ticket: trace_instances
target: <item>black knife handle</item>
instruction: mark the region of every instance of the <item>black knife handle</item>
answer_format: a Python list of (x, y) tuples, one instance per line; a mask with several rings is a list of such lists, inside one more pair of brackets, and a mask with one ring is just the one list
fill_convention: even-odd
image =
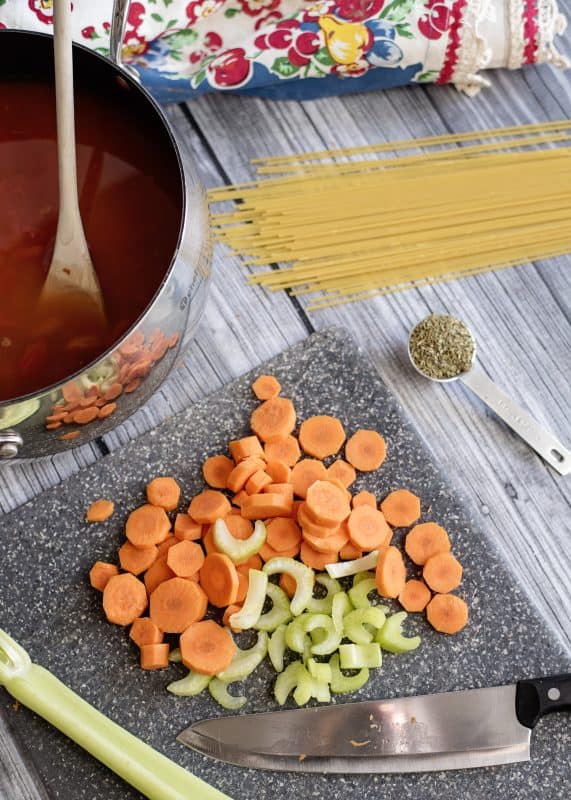
[(556, 711), (571, 710), (571, 673), (547, 677), (518, 681), (516, 688), (516, 714), (520, 723), (529, 728), (534, 728), (538, 721), (545, 715)]

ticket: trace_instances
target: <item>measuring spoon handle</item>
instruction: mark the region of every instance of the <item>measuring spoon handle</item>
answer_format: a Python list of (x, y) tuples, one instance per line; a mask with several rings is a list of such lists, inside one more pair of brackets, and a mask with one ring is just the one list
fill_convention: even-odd
[(565, 475), (571, 473), (571, 452), (549, 431), (544, 428), (525, 411), (519, 406), (479, 369), (473, 368), (460, 379), (551, 466), (561, 474)]

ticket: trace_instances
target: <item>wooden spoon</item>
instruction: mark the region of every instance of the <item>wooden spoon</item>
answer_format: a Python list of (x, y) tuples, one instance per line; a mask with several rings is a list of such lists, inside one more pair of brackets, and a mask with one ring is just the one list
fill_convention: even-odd
[(74, 114), (73, 71), (73, 59), (71, 25), (71, 0), (54, 0), (54, 49), (57, 125), (58, 178), (59, 188), (59, 212), (55, 245), (49, 270), (40, 297), (40, 309), (57, 309), (59, 321), (63, 324), (68, 313), (76, 319), (85, 313), (86, 328), (105, 326), (105, 314), (101, 290), (90, 255), (84, 232), (79, 208), (77, 180)]

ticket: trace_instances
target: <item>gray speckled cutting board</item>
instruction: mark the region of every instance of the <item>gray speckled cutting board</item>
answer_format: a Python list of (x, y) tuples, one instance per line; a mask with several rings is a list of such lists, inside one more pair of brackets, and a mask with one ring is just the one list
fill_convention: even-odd
[[(226, 765), (197, 754), (174, 741), (177, 733), (193, 721), (224, 713), (206, 694), (198, 698), (174, 698), (163, 687), (185, 672), (178, 664), (160, 672), (142, 672), (137, 665), (137, 654), (125, 631), (104, 621), (100, 595), (88, 586), (87, 572), (96, 559), (114, 559), (127, 512), (143, 500), (145, 483), (155, 475), (173, 474), (183, 486), (183, 506), (203, 487), (200, 467), (206, 456), (223, 451), (228, 440), (246, 434), (255, 401), (250, 390), (251, 374), (220, 391), (3, 519), (0, 525), (0, 625), (17, 638), (35, 659), (104, 713), (176, 761), (236, 799), (309, 797), (345, 800), (349, 794), (362, 800), (425, 800), (561, 798), (569, 796), (571, 781), (571, 725), (568, 715), (555, 715), (542, 721), (532, 736), (532, 762), (496, 768), (413, 775), (327, 776), (253, 771)], [(423, 635), (422, 648), (407, 656), (386, 656), (384, 666), (353, 699), (424, 693), (505, 683), (524, 678), (570, 670), (570, 660), (499, 559), (494, 548), (469, 517), (461, 497), (451, 491), (445, 477), (370, 364), (342, 331), (330, 331), (314, 336), (256, 370), (277, 375), (285, 395), (294, 399), (300, 420), (319, 412), (340, 416), (349, 433), (360, 427), (379, 429), (388, 441), (388, 457), (379, 473), (360, 476), (354, 488), (367, 488), (381, 498), (393, 487), (406, 486), (420, 495), (425, 503), (423, 520), (436, 520), (446, 527), (466, 571), (461, 590), (471, 608), (471, 622), (457, 637), (444, 637), (431, 630), (421, 615), (415, 615), (409, 628)], [(126, 800), (139, 796), (39, 718), (22, 708), (15, 710), (7, 693), (0, 693), (0, 706), (16, 736), (21, 740), (53, 798), (69, 800)], [(274, 709), (272, 671), (264, 663), (244, 687), (249, 699), (245, 712)], [(87, 503), (101, 496), (115, 499), (117, 512), (106, 524), (88, 526), (82, 522)]]

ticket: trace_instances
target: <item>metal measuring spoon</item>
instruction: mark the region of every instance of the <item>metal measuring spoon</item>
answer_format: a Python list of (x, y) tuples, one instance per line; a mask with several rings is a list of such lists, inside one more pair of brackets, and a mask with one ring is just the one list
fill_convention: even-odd
[(435, 378), (422, 371), (414, 361), (410, 347), (411, 338), (416, 326), (411, 331), (408, 342), (408, 352), (410, 361), (417, 372), (432, 381), (446, 383), (459, 379), (467, 386), (513, 430), (551, 466), (561, 474), (565, 475), (571, 473), (571, 452), (549, 431), (544, 428), (506, 394), (479, 368), (475, 366), (476, 356), (476, 341), (472, 332), (465, 323), (461, 323), (469, 334), (473, 343), (473, 353), (470, 369), (451, 378)]

